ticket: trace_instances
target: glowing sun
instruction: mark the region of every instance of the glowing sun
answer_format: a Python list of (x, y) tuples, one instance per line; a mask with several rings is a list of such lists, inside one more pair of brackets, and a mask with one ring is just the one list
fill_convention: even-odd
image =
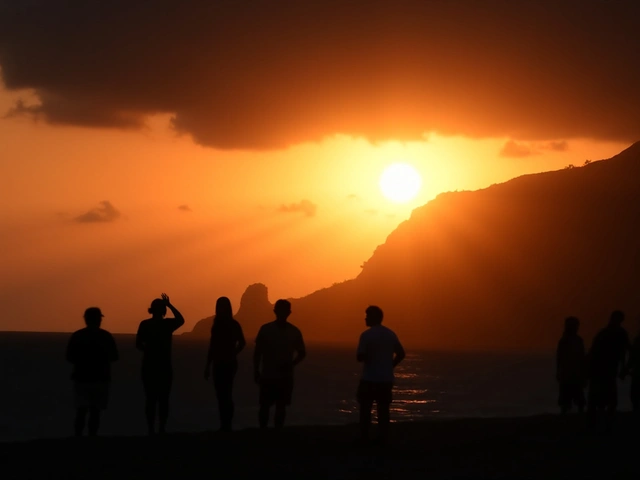
[(405, 163), (393, 163), (382, 172), (379, 183), (381, 191), (386, 198), (394, 202), (401, 203), (406, 202), (414, 198), (418, 193), (422, 184), (422, 180), (418, 171), (410, 165)]

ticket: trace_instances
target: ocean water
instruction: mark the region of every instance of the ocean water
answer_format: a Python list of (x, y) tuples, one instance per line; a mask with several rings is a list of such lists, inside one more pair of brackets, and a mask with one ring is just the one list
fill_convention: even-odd
[[(413, 421), (428, 418), (519, 416), (556, 412), (557, 387), (554, 377), (554, 353), (476, 353), (408, 351), (406, 360), (397, 368), (392, 417), (394, 421)], [(19, 441), (38, 438), (71, 436), (74, 413), (70, 365), (65, 362), (64, 353), (69, 334), (2, 333), (0, 339), (0, 441)], [(287, 425), (340, 424), (357, 422), (357, 406), (355, 394), (362, 366), (356, 362), (354, 349), (326, 347), (307, 345), (308, 357), (297, 367), (293, 400), (287, 416)], [(203, 379), (207, 342), (174, 336), (173, 356), (174, 376), (168, 431), (179, 432), (214, 430), (218, 428), (217, 408), (212, 384)], [(146, 431), (144, 415), (144, 397), (139, 373), (141, 356), (135, 348), (133, 335), (115, 335), (121, 359), (114, 365), (109, 407), (103, 415), (100, 433), (106, 435), (144, 435)], [(234, 393), (236, 407), (235, 428), (255, 427), (257, 423), (258, 387), (253, 383), (251, 347), (240, 354)], [(628, 383), (620, 384), (620, 408), (629, 411)]]

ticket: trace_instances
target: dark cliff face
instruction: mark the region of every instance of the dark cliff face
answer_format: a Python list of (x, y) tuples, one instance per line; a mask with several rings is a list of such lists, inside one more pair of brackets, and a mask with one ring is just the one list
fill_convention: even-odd
[[(587, 342), (604, 325), (612, 309), (621, 309), (627, 313), (626, 326), (635, 333), (640, 308), (640, 142), (614, 157), (580, 167), (524, 176), (477, 191), (445, 193), (414, 211), (410, 219), (398, 226), (365, 264), (359, 277), (293, 300), (291, 321), (302, 329), (307, 341), (336, 342), (355, 345), (364, 326), (364, 309), (371, 304), (379, 305), (385, 311), (385, 323), (396, 331), (407, 345), (444, 349), (553, 349), (561, 333), (564, 317), (576, 315), (582, 321), (581, 333)], [(264, 285), (251, 290), (251, 303), (244, 296), (237, 318), (251, 330), (272, 318)]]

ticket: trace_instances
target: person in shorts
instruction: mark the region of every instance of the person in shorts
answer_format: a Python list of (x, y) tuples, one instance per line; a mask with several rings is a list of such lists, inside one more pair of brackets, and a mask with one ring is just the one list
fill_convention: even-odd
[(392, 400), (392, 391), (394, 380), (394, 369), (405, 357), (404, 349), (395, 333), (387, 327), (382, 325), (383, 317), (383, 312), (378, 306), (370, 306), (366, 309), (365, 323), (369, 328), (361, 334), (357, 350), (357, 360), (363, 363), (363, 370), (357, 393), (357, 397), (360, 407), (360, 419), (361, 441), (368, 441), (371, 422), (371, 411), (375, 401), (377, 409), (379, 434), (381, 443), (387, 442), (390, 420), (390, 407)]
[(275, 406), (274, 424), (276, 429), (281, 429), (284, 425), (286, 414), (286, 407), (291, 404), (294, 379), (294, 368), (306, 357), (306, 350), (303, 338), (299, 329), (287, 321), (291, 313), (291, 305), (289, 301), (281, 299), (275, 303), (274, 310), (276, 317), (274, 321), (266, 324), (261, 327), (256, 338), (254, 354), (254, 378), (260, 388), (259, 399), (260, 406), (259, 415), (259, 424), (262, 429), (267, 428), (271, 406)]
[(96, 307), (91, 307), (85, 310), (84, 317), (86, 327), (73, 333), (69, 340), (66, 351), (66, 358), (73, 366), (72, 379), (74, 383), (74, 390), (76, 413), (74, 428), (76, 436), (82, 436), (85, 428), (86, 419), (88, 414), (88, 435), (93, 436), (97, 435), (100, 423), (100, 417), (101, 411), (107, 409), (111, 379), (111, 363), (119, 359), (116, 344), (112, 335), (104, 329), (100, 328), (103, 315), (100, 309)]

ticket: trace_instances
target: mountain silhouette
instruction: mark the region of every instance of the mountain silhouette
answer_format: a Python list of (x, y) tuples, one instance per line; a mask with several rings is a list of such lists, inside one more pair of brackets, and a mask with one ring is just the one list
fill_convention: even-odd
[[(240, 322), (243, 328), (244, 334), (248, 342), (252, 342), (256, 335), (261, 325), (274, 319), (273, 306), (269, 301), (268, 296), (268, 289), (264, 284), (256, 283), (249, 286), (242, 295), (238, 311), (233, 317)], [(211, 329), (213, 322), (213, 315), (197, 322), (192, 331), (184, 335), (200, 338), (209, 338)]]
[[(581, 333), (587, 341), (606, 323), (610, 312), (619, 308), (627, 313), (627, 326), (634, 331), (640, 309), (640, 252), (640, 146), (639, 142), (610, 159), (591, 162), (580, 167), (523, 176), (481, 190), (444, 193), (425, 205), (414, 210), (410, 218), (398, 226), (376, 250), (357, 277), (292, 301), (292, 322), (302, 329), (307, 341), (355, 344), (364, 326), (364, 309), (371, 304), (379, 305), (385, 313), (385, 323), (392, 327), (407, 345), (441, 349), (528, 349), (551, 348), (561, 333), (565, 316), (575, 315), (582, 321)], [(246, 322), (252, 315), (247, 308)]]

